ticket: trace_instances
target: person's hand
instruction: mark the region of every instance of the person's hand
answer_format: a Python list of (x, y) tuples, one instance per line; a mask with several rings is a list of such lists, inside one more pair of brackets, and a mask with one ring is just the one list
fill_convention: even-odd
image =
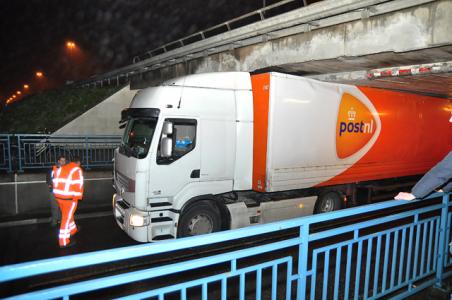
[(399, 200), (413, 200), (417, 198), (413, 195), (414, 194), (404, 192), (400, 192), (397, 196), (394, 197), (394, 199)]

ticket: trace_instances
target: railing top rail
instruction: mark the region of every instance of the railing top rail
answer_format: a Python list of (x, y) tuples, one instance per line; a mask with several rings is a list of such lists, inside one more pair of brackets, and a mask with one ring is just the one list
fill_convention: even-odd
[[(311, 224), (340, 219), (346, 217), (367, 213), (376, 212), (380, 210), (406, 205), (414, 201), (394, 200), (341, 210), (326, 214), (315, 215), (294, 219), (281, 221), (244, 228), (198, 236), (160, 242), (152, 245), (146, 244), (99, 251), (90, 253), (85, 253), (69, 256), (22, 263), (0, 267), (0, 282), (57, 271), (116, 261), (184, 249), (193, 247), (193, 245), (201, 246), (234, 240), (298, 227), (308, 226)], [(434, 193), (422, 201), (440, 197), (449, 197), (450, 193)], [(414, 209), (404, 213), (404, 216), (412, 215), (415, 212), (424, 211), (426, 207)]]

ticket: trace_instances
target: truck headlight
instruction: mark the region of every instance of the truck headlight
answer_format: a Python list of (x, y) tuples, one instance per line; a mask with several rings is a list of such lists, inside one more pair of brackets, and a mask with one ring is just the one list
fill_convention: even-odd
[(140, 227), (144, 226), (149, 224), (149, 220), (147, 216), (144, 216), (136, 214), (132, 214), (131, 216), (130, 214), (130, 220), (129, 222), (131, 226)]

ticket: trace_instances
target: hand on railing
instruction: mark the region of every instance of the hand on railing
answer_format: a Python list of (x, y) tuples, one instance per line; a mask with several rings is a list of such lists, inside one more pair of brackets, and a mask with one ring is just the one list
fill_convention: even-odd
[(394, 199), (399, 200), (413, 200), (417, 198), (411, 193), (403, 192), (399, 192), (399, 194), (394, 197)]
[[(411, 193), (403, 192), (398, 192), (400, 193), (393, 198), (396, 200), (406, 200), (408, 201), (416, 199), (416, 196)], [(441, 189), (437, 189), (439, 190), (435, 190), (435, 192), (441, 193), (445, 192)]]

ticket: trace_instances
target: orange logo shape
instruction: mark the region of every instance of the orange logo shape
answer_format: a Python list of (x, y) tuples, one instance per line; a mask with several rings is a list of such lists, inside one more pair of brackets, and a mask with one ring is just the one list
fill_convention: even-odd
[(336, 148), (337, 156), (342, 159), (351, 156), (367, 144), (376, 131), (377, 124), (375, 119), (368, 107), (355, 97), (347, 93), (344, 93), (341, 100), (338, 116), (336, 130)]

